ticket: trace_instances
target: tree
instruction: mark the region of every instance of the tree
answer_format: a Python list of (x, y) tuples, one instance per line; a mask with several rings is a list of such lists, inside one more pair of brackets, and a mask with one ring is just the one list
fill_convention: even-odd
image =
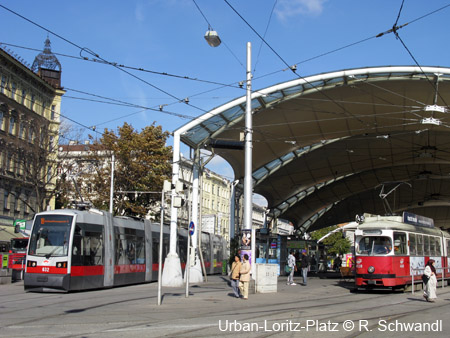
[[(351, 244), (349, 240), (343, 236), (342, 232), (338, 231), (324, 239), (323, 242), (327, 247), (329, 249), (327, 250), (329, 254), (337, 254), (342, 255), (350, 252)], [(320, 229), (311, 233), (311, 237), (315, 240), (317, 240), (321, 238), (332, 231), (338, 228), (337, 226), (333, 226)]]
[[(139, 132), (125, 122), (122, 127), (118, 128), (117, 134), (111, 130), (105, 130), (101, 139), (94, 143), (95, 147), (91, 159), (96, 165), (95, 172), (88, 180), (88, 184), (95, 193), (90, 196), (91, 201), (95, 207), (108, 210), (109, 202), (111, 170), (110, 161), (111, 155), (115, 154), (114, 191), (114, 210), (115, 214), (143, 217), (147, 215), (157, 213), (151, 209), (160, 202), (160, 194), (164, 180), (168, 179), (171, 173), (171, 166), (172, 148), (165, 145), (170, 134), (166, 131), (162, 131), (162, 127), (153, 124), (144, 128)], [(107, 157), (108, 162), (104, 161)]]
[(29, 128), (27, 134), (23, 124), (21, 124), (18, 133), (19, 138), (28, 143), (26, 147), (19, 146), (10, 148), (8, 162), (15, 163), (8, 168), (21, 179), (17, 181), (16, 190), (11, 192), (17, 200), (21, 200), (30, 210), (33, 214), (45, 210), (49, 204), (51, 206), (56, 193), (57, 163), (58, 141), (58, 134), (48, 121), (41, 122), (41, 125), (37, 122)]

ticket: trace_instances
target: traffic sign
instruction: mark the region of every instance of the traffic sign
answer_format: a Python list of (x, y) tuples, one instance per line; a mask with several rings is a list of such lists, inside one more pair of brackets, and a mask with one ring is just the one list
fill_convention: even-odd
[(193, 235), (195, 230), (195, 226), (193, 221), (191, 221), (189, 225), (189, 235), (193, 236), (191, 235)]

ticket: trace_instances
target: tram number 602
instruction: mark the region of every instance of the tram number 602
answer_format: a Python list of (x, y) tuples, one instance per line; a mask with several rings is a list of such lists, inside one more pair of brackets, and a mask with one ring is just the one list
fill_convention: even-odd
[(50, 271), (49, 267), (42, 267), (42, 272), (49, 272)]

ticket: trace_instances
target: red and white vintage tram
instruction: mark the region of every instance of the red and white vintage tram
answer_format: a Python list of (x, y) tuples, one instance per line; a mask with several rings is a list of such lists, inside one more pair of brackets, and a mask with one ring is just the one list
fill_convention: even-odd
[[(126, 217), (113, 217), (110, 213), (93, 209), (82, 211), (65, 209), (39, 213), (35, 216), (28, 247), (24, 280), (24, 289), (30, 291), (66, 291), (93, 289), (148, 282), (157, 280), (160, 225), (146, 220), (138, 220)], [(222, 273), (222, 262), (226, 259), (226, 242), (219, 236), (207, 233), (201, 233), (201, 248), (207, 274)], [(177, 250), (184, 270), (187, 251), (187, 230), (179, 229)], [(167, 255), (169, 247), (169, 228), (164, 226), (163, 241), (163, 258)]]
[(450, 278), (448, 266), (450, 259), (450, 234), (435, 227), (432, 219), (405, 212), (402, 216), (373, 216), (365, 217), (362, 223), (358, 225), (355, 231), (355, 261), (356, 265), (355, 276), (355, 288), (362, 288), (389, 287), (393, 289), (400, 288), (405, 288), (412, 283), (412, 279), (414, 275), (414, 281), (421, 282), (421, 276), (426, 263), (431, 258), (436, 261), (437, 275), (438, 280), (442, 278), (443, 273), (445, 279)]

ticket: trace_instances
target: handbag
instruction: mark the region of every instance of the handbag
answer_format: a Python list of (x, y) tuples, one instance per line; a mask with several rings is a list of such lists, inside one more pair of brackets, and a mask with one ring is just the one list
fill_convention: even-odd
[(427, 284), (430, 278), (431, 277), (426, 276), (428, 275), (423, 274), (422, 276), (422, 280), (424, 284)]

